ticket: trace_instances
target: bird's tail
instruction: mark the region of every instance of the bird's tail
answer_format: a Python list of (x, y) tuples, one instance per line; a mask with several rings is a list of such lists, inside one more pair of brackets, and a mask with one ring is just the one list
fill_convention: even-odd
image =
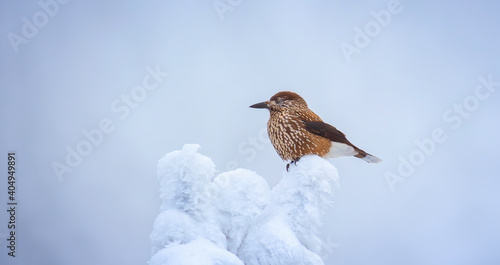
[(360, 149), (356, 151), (358, 151), (358, 154), (354, 156), (357, 157), (369, 163), (378, 163), (382, 161), (381, 159), (366, 152)]

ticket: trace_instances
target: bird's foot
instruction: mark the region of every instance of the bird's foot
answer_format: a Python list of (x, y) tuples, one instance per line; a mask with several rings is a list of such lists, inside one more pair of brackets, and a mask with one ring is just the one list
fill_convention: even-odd
[(298, 159), (293, 160), (289, 163), (286, 165), (286, 167), (287, 173), (289, 170), (290, 164), (292, 164), (296, 165), (296, 164), (300, 159), (301, 158), (296, 158)]

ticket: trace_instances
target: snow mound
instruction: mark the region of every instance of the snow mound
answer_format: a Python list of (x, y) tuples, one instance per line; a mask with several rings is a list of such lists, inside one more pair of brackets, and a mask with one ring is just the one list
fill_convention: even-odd
[(324, 264), (318, 255), (321, 249), (321, 241), (318, 237), (322, 217), (326, 208), (332, 204), (333, 188), (337, 184), (338, 175), (335, 167), (322, 158), (314, 155), (304, 157), (284, 173), (281, 182), (271, 191), (266, 181), (256, 173), (245, 169), (239, 169), (223, 173), (214, 178), (215, 166), (211, 159), (198, 153), (200, 146), (193, 144), (183, 146), (182, 150), (169, 153), (158, 161), (158, 177), (160, 184), (160, 212), (154, 223), (150, 237), (152, 244), (152, 256), (149, 265), (184, 264), (232, 264), (245, 265), (284, 264)]
[(251, 171), (243, 169), (236, 170), (224, 173), (215, 178), (212, 185), (213, 202), (219, 211), (219, 222), (223, 231), (227, 238), (228, 250), (236, 254), (239, 247), (249, 227), (256, 218), (261, 214), (263, 209), (269, 200), (270, 192), (268, 184), (262, 177)]
[[(169, 153), (158, 162), (158, 177), (160, 184), (160, 197), (161, 201), (160, 212), (154, 223), (150, 237), (152, 244), (152, 251), (153, 257), (151, 261), (160, 259), (155, 254), (165, 258), (170, 251), (157, 252), (163, 249), (182, 244), (187, 244), (198, 238), (204, 238), (228, 254), (232, 254), (226, 250), (226, 238), (215, 218), (215, 210), (211, 203), (209, 189), (215, 170), (215, 166), (211, 159), (198, 153), (199, 145), (189, 144), (184, 146), (182, 150)], [(162, 264), (157, 262), (152, 264)]]
[(177, 244), (164, 249), (158, 252), (149, 262), (150, 265), (216, 265), (244, 265), (242, 261), (238, 259), (235, 255), (227, 251), (216, 246), (211, 241), (201, 238), (192, 241), (186, 244)]
[(324, 159), (314, 155), (302, 157), (295, 166), (291, 164), (289, 172), (283, 172), (283, 180), (272, 190), (270, 201), (263, 212), (250, 229), (237, 254), (247, 265), (258, 264), (324, 264), (318, 255), (321, 249), (321, 240), (317, 237), (321, 223), (321, 218), (325, 210), (333, 201), (333, 195), (332, 188), (337, 185), (338, 175), (336, 168)]
[(206, 190), (215, 172), (215, 165), (211, 159), (198, 153), (200, 146), (193, 144), (186, 144), (181, 151), (176, 151), (169, 153), (159, 160), (157, 173), (160, 184), (160, 198), (162, 201), (161, 209), (165, 209), (173, 207), (197, 217), (201, 217), (205, 211), (209, 202)]

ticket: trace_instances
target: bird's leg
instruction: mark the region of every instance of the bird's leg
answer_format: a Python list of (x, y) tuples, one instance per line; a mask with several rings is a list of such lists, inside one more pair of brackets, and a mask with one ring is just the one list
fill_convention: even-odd
[(297, 165), (296, 164), (300, 159), (300, 157), (296, 159), (291, 161), (291, 162), (287, 164), (286, 169), (288, 173), (290, 165), (291, 164)]

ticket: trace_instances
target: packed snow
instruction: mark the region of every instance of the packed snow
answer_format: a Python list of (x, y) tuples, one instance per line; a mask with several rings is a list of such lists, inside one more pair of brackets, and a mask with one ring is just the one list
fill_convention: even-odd
[(227, 239), (227, 249), (232, 253), (237, 254), (238, 249), (250, 226), (254, 222), (257, 217), (261, 215), (264, 208), (269, 201), (270, 191), (268, 184), (262, 177), (251, 171), (243, 169), (239, 169), (221, 174), (215, 178), (212, 184), (213, 203), (218, 210), (218, 217), (219, 223)]
[(267, 181), (254, 172), (244, 169), (238, 169), (223, 173), (215, 177), (215, 166), (211, 159), (198, 153), (200, 146), (195, 144), (186, 144), (181, 150), (168, 153), (158, 163), (158, 175), (161, 201), (160, 212), (154, 223), (151, 235), (152, 255), (149, 265), (228, 264), (248, 265), (281, 264), (324, 264), (319, 255), (321, 248), (321, 241), (318, 236), (324, 211), (333, 203), (333, 188), (337, 185), (338, 175), (336, 168), (324, 159), (314, 155), (302, 157), (295, 165), (291, 165), (288, 171), (284, 170), (282, 181), (270, 191)]

